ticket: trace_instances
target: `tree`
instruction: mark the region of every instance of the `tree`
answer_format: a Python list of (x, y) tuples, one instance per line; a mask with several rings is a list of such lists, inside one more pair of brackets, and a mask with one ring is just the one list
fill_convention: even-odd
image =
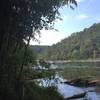
[[(21, 1), (15, 0), (2, 0), (0, 4), (0, 24), (0, 57), (1, 65), (2, 67), (3, 63), (6, 63), (5, 56), (2, 55), (4, 54), (9, 55), (10, 53), (10, 56), (14, 54), (12, 53), (15, 53), (17, 49), (16, 48), (20, 47), (22, 42), (26, 41), (27, 43), (27, 45), (25, 45), (25, 48), (27, 48), (29, 44), (30, 39), (36, 40), (35, 36), (40, 33), (40, 29), (41, 31), (44, 27), (47, 31), (47, 29), (53, 29), (53, 26), (55, 19), (59, 18), (60, 13), (59, 13), (58, 9), (66, 4), (73, 4), (77, 5), (75, 0), (48, 0), (50, 1), (44, 0), (19, 0)], [(72, 8), (72, 5), (69, 6)]]
[[(64, 60), (73, 59), (71, 58), (76, 59), (92, 59), (94, 57), (95, 59), (100, 58), (100, 23), (96, 24), (93, 25), (89, 28), (82, 30), (84, 31), (74, 33), (70, 36), (62, 40), (61, 41), (61, 42), (56, 43), (56, 44), (49, 47), (44, 48), (40, 46), (40, 47), (37, 48), (42, 48), (42, 52), (40, 52), (38, 53), (42, 55), (40, 56), (46, 58), (44, 59), (55, 60), (62, 60), (66, 59)], [(34, 48), (36, 47), (34, 46), (33, 46)], [(43, 52), (44, 50), (44, 54)]]
[[(23, 89), (22, 77), (20, 77), (23, 73), (23, 68), (26, 64), (27, 56), (27, 51), (29, 43), (31, 38), (34, 40), (36, 40), (35, 36), (38, 34), (40, 34), (40, 29), (41, 31), (44, 27), (47, 31), (49, 29), (53, 29), (53, 24), (55, 23), (55, 19), (59, 18), (59, 14), (60, 14), (58, 10), (60, 7), (65, 5), (66, 4), (70, 5), (71, 8), (73, 8), (73, 4), (77, 5), (75, 0), (1, 0), (0, 3), (0, 98), (1, 100), (1, 96), (4, 100), (3, 95), (6, 98), (11, 96), (12, 97), (8, 99), (13, 99), (17, 97), (15, 96), (14, 95), (15, 92), (16, 96), (18, 92), (19, 94), (22, 88)], [(21, 84), (22, 85), (18, 84), (19, 88), (17, 87), (16, 88), (17, 81), (18, 76), (21, 80)], [(22, 61), (18, 60), (22, 57)], [(19, 99), (21, 99), (20, 95), (19, 97), (18, 95)], [(24, 51), (21, 53), (19, 52)]]

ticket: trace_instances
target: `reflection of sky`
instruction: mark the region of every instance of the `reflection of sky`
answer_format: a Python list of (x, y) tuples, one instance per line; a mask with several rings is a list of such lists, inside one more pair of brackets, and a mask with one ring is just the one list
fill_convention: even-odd
[[(52, 31), (48, 31), (42, 30), (41, 38), (38, 39), (41, 41), (41, 45), (53, 45), (51, 44), (56, 43), (62, 39), (70, 35), (71, 33), (83, 30), (83, 29), (88, 27), (92, 25), (94, 23), (100, 22), (100, 0), (75, 0), (78, 1), (78, 7), (75, 7), (75, 10), (71, 10), (68, 6), (64, 7), (59, 10), (61, 14), (61, 17), (63, 20), (64, 21), (56, 20), (55, 28), (59, 30), (59, 32)], [(39, 44), (37, 43), (33, 43), (31, 40), (31, 44)]]
[(62, 95), (63, 95), (64, 98), (67, 98), (72, 96), (75, 95), (82, 93), (84, 93), (84, 91), (82, 89), (75, 87), (65, 84), (59, 84), (57, 85), (58, 89), (58, 92)]
[(97, 93), (93, 92), (88, 92), (87, 97), (88, 100), (100, 100), (100, 94), (98, 95)]
[[(57, 85), (54, 80), (49, 81), (51, 80), (42, 79), (38, 79), (37, 81), (40, 86), (42, 86), (47, 87), (48, 85), (51, 86), (56, 86), (57, 87), (57, 91), (65, 98), (72, 97), (72, 96), (80, 94), (85, 92), (86, 91), (94, 91), (95, 88), (84, 88), (84, 89), (76, 87), (61, 83), (57, 83)], [(86, 99), (91, 100), (100, 100), (100, 93), (98, 94), (95, 92), (87, 92), (86, 96), (84, 97), (85, 99), (84, 100), (88, 100)], [(79, 100), (83, 100), (83, 97), (82, 99), (76, 99)]]

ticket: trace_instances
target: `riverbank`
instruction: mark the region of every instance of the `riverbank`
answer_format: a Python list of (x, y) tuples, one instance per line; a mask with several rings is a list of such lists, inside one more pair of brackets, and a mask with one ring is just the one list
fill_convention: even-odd
[(51, 60), (46, 60), (47, 63), (52, 63), (50, 64), (55, 63), (57, 63), (55, 64), (60, 63), (65, 63), (78, 62), (100, 62), (100, 59), (90, 59), (86, 60), (53, 60), (55, 61)]

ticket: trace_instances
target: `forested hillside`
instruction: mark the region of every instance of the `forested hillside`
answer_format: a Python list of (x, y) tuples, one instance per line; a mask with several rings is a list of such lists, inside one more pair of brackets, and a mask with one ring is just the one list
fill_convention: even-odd
[(44, 55), (41, 55), (45, 52), (43, 51), (50, 48), (50, 46), (41, 46), (37, 45), (33, 46), (31, 45), (30, 47), (33, 51), (35, 55), (39, 58), (41, 58), (39, 57)]
[(97, 24), (93, 24), (90, 28), (85, 28), (83, 31), (74, 33), (70, 36), (62, 40), (56, 44), (51, 46), (52, 47), (44, 47), (38, 46), (38, 48), (37, 50), (37, 46), (35, 46), (33, 47), (35, 52), (36, 50), (39, 55), (39, 57), (46, 59), (55, 60), (74, 59), (82, 59), (95, 58), (93, 59), (98, 58), (100, 58), (100, 23)]

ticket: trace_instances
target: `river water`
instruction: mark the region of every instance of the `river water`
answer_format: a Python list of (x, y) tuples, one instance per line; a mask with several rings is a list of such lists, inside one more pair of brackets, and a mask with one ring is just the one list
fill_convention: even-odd
[(98, 93), (95, 91), (95, 87), (81, 88), (73, 86), (66, 84), (60, 82), (63, 81), (61, 82), (65, 81), (61, 78), (63, 77), (59, 77), (58, 74), (56, 78), (59, 79), (59, 80), (55, 82), (55, 80), (51, 79), (53, 80), (45, 79), (39, 79), (37, 80), (40, 86), (45, 86), (43, 87), (51, 86), (55, 86), (56, 87), (58, 92), (65, 98), (68, 98), (73, 96), (79, 94), (86, 92), (87, 92), (85, 97), (84, 98), (76, 99), (77, 100), (100, 100), (100, 93)]
[[(39, 85), (42, 86), (46, 87), (49, 86), (55, 86), (56, 87), (58, 92), (65, 98), (72, 97), (72, 96), (86, 92), (86, 96), (84, 98), (76, 99), (77, 100), (100, 100), (100, 91), (99, 93), (95, 91), (95, 88), (97, 87), (91, 87), (85, 88), (72, 86), (67, 84), (63, 83), (66, 79), (64, 79), (64, 76), (59, 75), (59, 73), (58, 71), (55, 77), (55, 79), (50, 79), (52, 80), (46, 79), (39, 79), (35, 81), (38, 81)], [(58, 69), (56, 68), (60, 69), (58, 68), (63, 69), (65, 70), (63, 71), (67, 70), (66, 67), (67, 69), (70, 64), (57, 64), (59, 65), (55, 64), (52, 64), (51, 67), (51, 69)], [(70, 67), (73, 68), (71, 69), (81, 67), (80, 64), (78, 65), (70, 65), (74, 67)], [(93, 68), (93, 64), (89, 64), (90, 65), (85, 64), (87, 65), (82, 64), (82, 68), (84, 65), (85, 67), (89, 66), (90, 67), (92, 65)]]

